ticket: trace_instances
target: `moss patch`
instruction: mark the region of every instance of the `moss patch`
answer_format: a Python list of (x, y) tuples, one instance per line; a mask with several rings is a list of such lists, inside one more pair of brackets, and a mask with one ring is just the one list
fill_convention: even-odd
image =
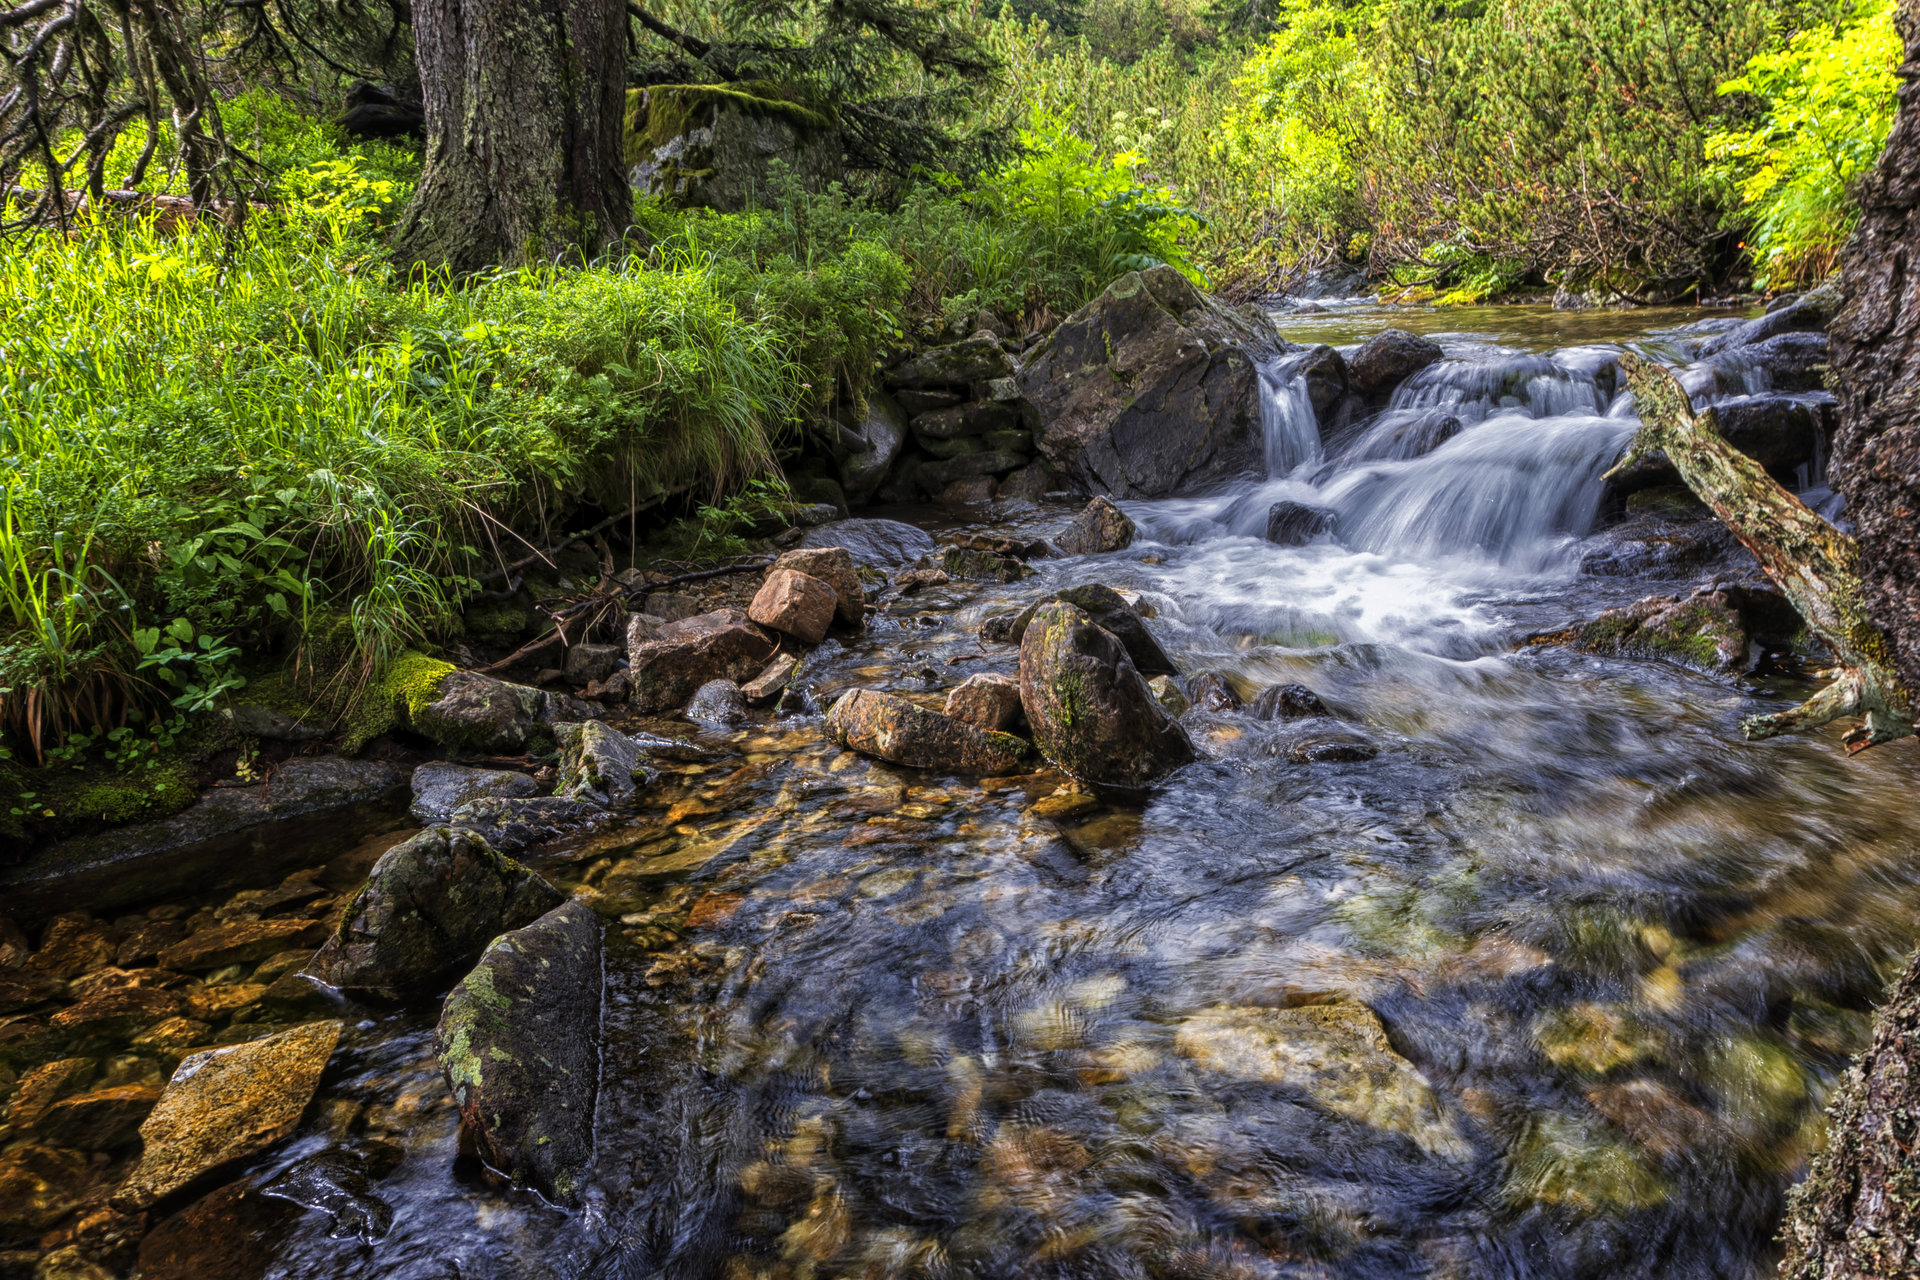
[(399, 726), (417, 715), (434, 701), (445, 678), (456, 670), (453, 664), (410, 651), (393, 662), (361, 700), (349, 719), (340, 744), (343, 752), (350, 755), (362, 749), (368, 741)]

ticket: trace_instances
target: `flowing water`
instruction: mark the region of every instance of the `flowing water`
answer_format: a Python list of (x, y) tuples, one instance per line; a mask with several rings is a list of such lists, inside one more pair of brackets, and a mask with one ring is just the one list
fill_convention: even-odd
[[(1867, 1031), (1871, 1004), (1920, 933), (1913, 742), (1847, 759), (1834, 733), (1748, 744), (1737, 722), (1807, 690), (1791, 670), (1735, 681), (1519, 641), (1671, 583), (1581, 576), (1607, 469), (1635, 424), (1607, 364), (1616, 340), (1681, 359), (1670, 315), (1565, 316), (1508, 310), (1467, 317), (1355, 311), (1280, 323), (1293, 339), (1351, 341), (1389, 323), (1438, 329), (1449, 358), (1406, 383), (1380, 418), (1324, 435), (1284, 363), (1268, 371), (1268, 475), (1205, 497), (1127, 504), (1143, 534), (1125, 553), (1047, 562), (1017, 587), (939, 590), (890, 605), (861, 640), (824, 645), (805, 670), (821, 702), (856, 684), (923, 693), (1015, 660), (974, 637), (983, 617), (1071, 583), (1097, 580), (1138, 593), (1183, 671), (1218, 671), (1245, 696), (1278, 681), (1308, 684), (1347, 722), (1271, 722), (1197, 709), (1187, 723), (1207, 754), (1139, 805), (1108, 803), (1047, 775), (980, 782), (920, 775), (838, 752), (808, 716), (713, 740), (732, 754), (664, 776), (634, 821), (548, 852), (543, 870), (594, 895), (611, 917), (597, 1161), (583, 1209), (564, 1214), (456, 1159), (455, 1122), (431, 1059), (431, 1009), (364, 1010), (324, 1088), (327, 1117), (274, 1165), (376, 1134), (405, 1148), (397, 1169), (370, 1189), (392, 1216), (378, 1231), (313, 1212), (280, 1229), (272, 1274), (299, 1277), (1755, 1277), (1769, 1274), (1784, 1193), (1820, 1139), (1824, 1099)], [(1332, 509), (1338, 530), (1297, 548), (1263, 541), (1268, 506), (1283, 499)], [(1361, 763), (1297, 764), (1288, 751), (1327, 733), (1363, 733), (1379, 754)], [(1757, 388), (1738, 369), (1708, 372), (1719, 395)], [(1051, 529), (1071, 510), (1054, 506), (1009, 527)]]

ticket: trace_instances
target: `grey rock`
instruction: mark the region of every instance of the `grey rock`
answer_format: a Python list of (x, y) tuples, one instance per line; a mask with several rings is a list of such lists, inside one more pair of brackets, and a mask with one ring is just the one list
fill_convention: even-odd
[(925, 390), (936, 389), (962, 391), (994, 379), (1012, 376), (1012, 362), (991, 333), (977, 333), (956, 343), (924, 351), (887, 371), (883, 379), (890, 388)]
[(1444, 353), (1438, 344), (1403, 330), (1387, 329), (1371, 337), (1347, 363), (1350, 387), (1355, 394), (1368, 401), (1384, 401), (1399, 384), (1414, 373), (1442, 359)]
[(603, 804), (618, 804), (630, 799), (647, 777), (640, 746), (635, 740), (595, 720), (555, 726), (555, 739), (560, 751), (559, 784), (555, 794), (561, 798)]
[(612, 644), (580, 643), (569, 647), (566, 652), (563, 670), (565, 678), (570, 684), (583, 685), (608, 679), (618, 668), (620, 660), (624, 655), (624, 647)]
[(993, 401), (973, 401), (922, 414), (911, 419), (910, 428), (915, 438), (926, 448), (930, 442), (942, 442), (981, 435), (987, 432), (1011, 430), (1020, 426), (1020, 415), (1006, 404)]
[(1198, 757), (1190, 739), (1157, 699), (1119, 641), (1071, 604), (1052, 602), (1038, 611), (1022, 639), (1020, 665), (1022, 702), (1038, 748), (1060, 769), (1087, 782), (1120, 789), (1141, 788)]
[(901, 405), (877, 390), (869, 393), (866, 406), (854, 431), (862, 446), (859, 450), (850, 452), (839, 461), (840, 484), (847, 502), (857, 504), (869, 500), (882, 484), (894, 464), (907, 437), (907, 416)]
[(253, 703), (241, 703), (222, 709), (221, 713), (238, 731), (268, 741), (303, 742), (316, 741), (324, 737), (326, 732), (322, 726), (302, 723), (283, 711)]
[(853, 518), (810, 530), (802, 540), (803, 547), (843, 547), (856, 562), (890, 572), (911, 564), (934, 551), (935, 543), (932, 536), (914, 526), (900, 521), (870, 518)]
[(1137, 526), (1117, 505), (1102, 495), (1091, 500), (1054, 540), (1061, 553), (1068, 555), (1104, 554), (1123, 549), (1130, 545), (1137, 533)]
[(690, 700), (683, 712), (685, 718), (696, 723), (719, 728), (729, 728), (747, 720), (749, 715), (747, 701), (739, 685), (730, 680), (715, 680), (702, 685)]
[(548, 730), (562, 719), (579, 719), (603, 714), (600, 709), (580, 700), (464, 670), (454, 670), (441, 681), (435, 699), (423, 707), (405, 712), (409, 728), (443, 747), (489, 753), (514, 753), (523, 750), (528, 740)]
[(412, 778), (413, 801), (410, 811), (413, 817), (424, 824), (444, 823), (454, 811), (474, 800), (491, 797), (522, 798), (537, 794), (538, 786), (530, 775), (514, 771), (481, 769), (444, 762), (430, 762), (417, 767)]
[(1311, 690), (1299, 684), (1288, 683), (1269, 687), (1262, 691), (1250, 706), (1250, 712), (1256, 718), (1269, 721), (1331, 716), (1331, 712), (1323, 700)]
[(1317, 537), (1337, 531), (1337, 513), (1330, 509), (1292, 501), (1282, 501), (1272, 505), (1269, 510), (1265, 536), (1267, 541), (1284, 546), (1304, 546)]
[(630, 675), (634, 708), (647, 715), (681, 707), (701, 685), (715, 679), (748, 680), (760, 672), (779, 646), (774, 636), (752, 622), (746, 613), (736, 609), (723, 609), (661, 626), (651, 639), (630, 649)]
[(608, 817), (607, 807), (593, 802), (552, 796), (535, 796), (522, 798), (484, 797), (467, 802), (448, 816), (447, 824), (474, 832), (503, 854), (517, 854)]

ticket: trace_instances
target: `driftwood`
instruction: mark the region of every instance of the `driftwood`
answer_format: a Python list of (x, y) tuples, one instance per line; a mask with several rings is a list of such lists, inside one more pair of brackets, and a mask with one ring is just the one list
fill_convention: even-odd
[(1868, 614), (1863, 593), (1860, 546), (1853, 537), (1829, 525), (1724, 438), (1712, 408), (1696, 414), (1684, 389), (1667, 369), (1627, 353), (1620, 358), (1643, 425), (1613, 472), (1623, 471), (1649, 453), (1663, 450), (1683, 479), (1743, 543), (1841, 665), (1826, 674), (1830, 683), (1793, 710), (1748, 718), (1742, 729), (1755, 739), (1817, 727), (1847, 716), (1864, 720), (1843, 739), (1852, 753), (1915, 733), (1913, 698), (1898, 674), (1889, 637)]

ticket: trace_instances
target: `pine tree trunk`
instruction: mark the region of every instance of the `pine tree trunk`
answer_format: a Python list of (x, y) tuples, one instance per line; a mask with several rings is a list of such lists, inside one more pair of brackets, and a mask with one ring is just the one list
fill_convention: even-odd
[(395, 260), (403, 265), (448, 266), (458, 276), (496, 265), (518, 265), (565, 255), (598, 256), (617, 244), (631, 220), (631, 191), (624, 179), (622, 145), (627, 20), (622, 0), (415, 0), (412, 10), (428, 145), (422, 178), (395, 237)]

